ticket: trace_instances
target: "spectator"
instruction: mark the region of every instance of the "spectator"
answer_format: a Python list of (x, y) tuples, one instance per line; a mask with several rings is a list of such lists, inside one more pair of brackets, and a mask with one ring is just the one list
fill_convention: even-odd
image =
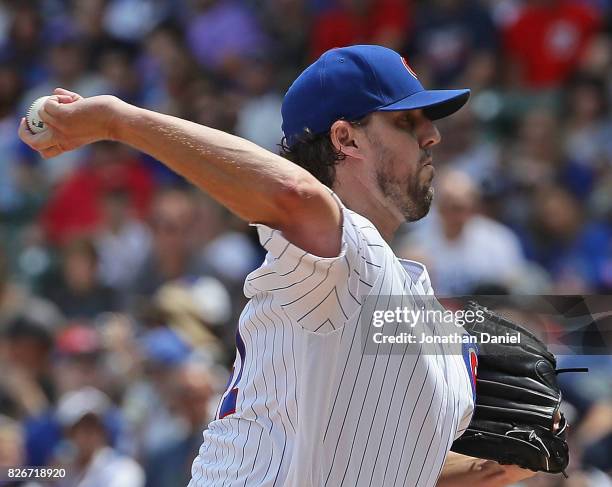
[(565, 155), (562, 149), (562, 135), (560, 123), (552, 109), (541, 106), (535, 106), (530, 109), (520, 121), (516, 135), (508, 140), (508, 148), (502, 152), (502, 169), (505, 177), (503, 183), (506, 187), (506, 198), (502, 212), (503, 217), (507, 222), (515, 227), (526, 225), (532, 212), (529, 203), (531, 194), (541, 186), (544, 186), (555, 180), (565, 163)]
[(515, 143), (515, 149), (511, 151), (508, 169), (519, 185), (531, 187), (546, 183), (554, 179), (555, 172), (562, 166), (563, 155), (560, 144), (561, 136), (559, 121), (552, 110), (544, 107), (536, 107), (527, 112), (519, 125), (518, 139)]
[(122, 408), (134, 437), (136, 450), (141, 457), (146, 457), (152, 453), (184, 437), (188, 428), (184, 420), (174, 412), (169, 401), (172, 396), (171, 392), (174, 387), (175, 371), (188, 360), (194, 349), (176, 333), (167, 327), (162, 326), (147, 332), (140, 337), (139, 348), (142, 361), (143, 373), (139, 379), (131, 383), (124, 394)]
[(470, 107), (466, 106), (453, 117), (443, 119), (439, 125), (439, 129), (444, 141), (443, 145), (436, 152), (436, 159), (447, 166), (465, 173), (476, 183), (478, 187), (487, 193), (500, 191), (504, 187), (504, 182), (500, 180), (501, 162), (501, 154), (499, 143), (495, 140), (491, 140), (483, 131), (483, 127)]
[(236, 0), (191, 0), (193, 11), (187, 29), (186, 37), (190, 50), (201, 66), (211, 71), (228, 75), (233, 78), (234, 73), (238, 73), (244, 61), (251, 56), (265, 53), (267, 46), (267, 40), (253, 13), (242, 3)]
[[(121, 315), (109, 314), (96, 320), (96, 327), (72, 324), (60, 333), (57, 340), (57, 351), (55, 365), (55, 383), (63, 394), (91, 386), (110, 395), (117, 403), (121, 404), (126, 390), (136, 381), (140, 380), (139, 369), (135, 363), (139, 360), (132, 330), (122, 328)], [(111, 443), (119, 452), (132, 454), (136, 453), (136, 439), (129, 429), (129, 422), (121, 410), (114, 408), (108, 415), (105, 422)], [(51, 440), (38, 440), (45, 445), (55, 446)]]
[(532, 222), (532, 230), (533, 240), (527, 242), (528, 249), (535, 259), (539, 263), (551, 274), (555, 282), (557, 294), (582, 294), (596, 291), (602, 283), (603, 269), (609, 255), (612, 236), (610, 227), (599, 222), (585, 221), (583, 209), (577, 200), (566, 190), (558, 186), (551, 185), (537, 190), (532, 205), (534, 212)]
[(27, 188), (20, 188), (17, 172), (21, 169), (19, 165), (23, 158), (21, 147), (15, 139), (14, 134), (14, 128), (17, 117), (17, 110), (16, 103), (21, 94), (23, 81), (17, 67), (13, 62), (6, 61), (0, 64), (0, 147), (4, 160), (0, 167), (0, 213), (16, 212), (23, 203), (23, 198), (27, 192)]
[(585, 73), (591, 76), (608, 78), (607, 77), (612, 67), (612, 52), (611, 47), (612, 39), (609, 34), (604, 31), (600, 30), (589, 43), (583, 56), (580, 65), (580, 72)]
[[(25, 449), (25, 442), (23, 429), (19, 423), (13, 419), (6, 416), (0, 415), (0, 468), (5, 469), (26, 466)], [(20, 481), (22, 480), (12, 481), (3, 481), (3, 486), (8, 487), (42, 487), (41, 484), (35, 481)]]
[(74, 240), (66, 245), (62, 252), (62, 280), (49, 290), (48, 298), (55, 303), (68, 319), (93, 319), (100, 313), (107, 311), (113, 311), (117, 309), (117, 296), (113, 290), (105, 286), (99, 281), (98, 272), (98, 255), (92, 240)]
[(112, 373), (113, 364), (108, 362), (108, 352), (99, 329), (88, 324), (71, 323), (60, 331), (56, 338), (56, 351), (54, 373), (54, 382), (60, 395), (88, 386), (92, 386), (110, 394), (117, 394), (120, 390), (112, 380), (116, 378)]
[[(608, 169), (597, 182), (588, 201), (588, 206), (592, 219), (599, 222), (605, 228), (609, 231), (612, 226), (612, 170)], [(600, 289), (602, 293), (609, 294), (612, 289), (612, 246), (609, 241), (602, 250), (603, 256), (598, 270), (599, 277)]]
[(21, 413), (25, 417), (37, 415), (46, 409), (55, 399), (55, 385), (52, 381), (51, 370), (51, 356), (54, 340), (54, 329), (53, 324), (31, 315), (24, 314), (11, 322), (6, 328), (2, 337), (6, 342), (6, 351), (5, 364), (7, 368), (3, 375), (2, 385), (12, 391), (13, 397), (20, 398)]
[(4, 408), (3, 412), (20, 419), (22, 428), (20, 433), (23, 451), (20, 464), (29, 465), (44, 465), (49, 458), (52, 449), (58, 440), (57, 428), (50, 419), (49, 414), (54, 404), (56, 396), (56, 384), (53, 373), (54, 365), (51, 354), (54, 340), (52, 324), (34, 316), (25, 314), (12, 322), (0, 338), (6, 346), (4, 353), (0, 354), (0, 363), (3, 371), (0, 381), (0, 395), (10, 399), (11, 409)]
[(223, 91), (206, 81), (198, 81), (189, 85), (189, 90), (190, 96), (184, 101), (188, 102), (181, 107), (186, 117), (194, 122), (219, 129), (234, 132), (240, 103), (240, 99), (237, 93), (228, 90)]
[(436, 0), (422, 5), (417, 9), (414, 29), (410, 38), (411, 62), (419, 73), (423, 73), (434, 85), (443, 87), (462, 82), (473, 89), (482, 89), (490, 86), (494, 80), (496, 65), (496, 57), (498, 45), (498, 34), (489, 13), (477, 0)]
[(413, 246), (425, 254), (426, 260), (430, 265), (430, 273), (433, 285), (439, 295), (470, 294), (477, 287), (486, 284), (496, 284), (510, 287), (521, 275), (526, 263), (522, 254), (519, 241), (508, 228), (478, 213), (478, 193), (472, 181), (465, 174), (453, 171), (449, 171), (439, 178), (437, 184), (437, 219), (418, 229), (404, 253), (410, 255)]
[(95, 486), (122, 487), (140, 487), (144, 485), (144, 473), (141, 467), (132, 459), (120, 454), (110, 446), (109, 435), (105, 425), (105, 417), (111, 409), (110, 399), (103, 392), (91, 387), (87, 387), (76, 391), (68, 393), (60, 399), (57, 410), (57, 417), (65, 432), (65, 437), (73, 445), (73, 451), (69, 458), (61, 458), (63, 466), (66, 470), (68, 476), (57, 484), (62, 486), (91, 487)]
[(18, 422), (6, 416), (0, 416), (0, 467), (6, 468), (9, 467), (18, 467), (23, 465), (24, 459), (24, 442), (22, 430)]
[(10, 24), (8, 28), (8, 38), (5, 47), (5, 52), (13, 55), (19, 66), (19, 70), (23, 75), (26, 86), (31, 86), (43, 80), (46, 74), (41, 61), (43, 57), (40, 51), (44, 29), (44, 20), (39, 9), (33, 3), (13, 2), (12, 6), (6, 5), (10, 12), (10, 20), (6, 19)]
[[(108, 91), (108, 86), (100, 74), (87, 70), (87, 52), (86, 47), (76, 33), (72, 24), (53, 26), (49, 31), (49, 37), (48, 64), (49, 76), (34, 86), (25, 93), (19, 103), (20, 113), (25, 113), (31, 102), (41, 96), (48, 95), (56, 86), (62, 86), (88, 96), (98, 95)], [(55, 158), (53, 162), (43, 161), (43, 166), (50, 181), (58, 182), (74, 169), (85, 152), (81, 149)]]
[(130, 149), (112, 142), (100, 142), (91, 146), (89, 155), (82, 166), (68, 177), (52, 194), (42, 214), (42, 224), (50, 241), (55, 244), (62, 244), (77, 236), (94, 233), (102, 218), (102, 204), (104, 195), (111, 191), (122, 190), (129, 195), (130, 207), (137, 216), (142, 217), (147, 214), (153, 189), (153, 184), (150, 174), (140, 161)]
[(609, 119), (609, 108), (608, 91), (605, 80), (599, 77), (586, 75), (577, 75), (570, 82), (567, 89), (566, 132), (564, 147), (568, 158), (571, 162), (573, 171), (567, 177), (568, 184), (574, 181), (580, 184), (581, 188), (576, 188), (576, 192), (581, 196), (588, 193), (592, 186), (594, 174), (597, 170), (612, 164), (612, 123)]
[(194, 233), (196, 222), (196, 207), (193, 195), (187, 190), (171, 188), (159, 193), (152, 205), (151, 224), (153, 231), (153, 243), (152, 248), (134, 283), (133, 292), (140, 296), (151, 296), (165, 282), (183, 277), (200, 275), (206, 271), (198, 261), (195, 246), (198, 236)]
[(101, 72), (109, 86), (109, 93), (113, 94), (130, 103), (141, 104), (143, 100), (142, 95), (141, 81), (135, 61), (137, 51), (132, 46), (118, 43), (102, 48), (99, 57), (99, 67)]
[(180, 27), (173, 24), (166, 23), (159, 26), (146, 38), (138, 64), (143, 86), (143, 103), (148, 107), (155, 109), (163, 109), (164, 112), (177, 115), (181, 113), (179, 108), (183, 103), (183, 97), (192, 95), (185, 88), (199, 75), (199, 69), (196, 62), (190, 54)]
[(306, 64), (307, 54), (308, 32), (306, 27), (310, 21), (307, 0), (259, 0), (258, 5), (259, 17), (267, 33), (271, 39), (270, 53), (268, 57), (274, 60), (275, 79), (283, 86), (288, 86), (299, 73), (298, 67)]
[(0, 467), (18, 467), (23, 465), (24, 456), (23, 452), (24, 448), (23, 434), (19, 423), (9, 417), (0, 415)]
[(400, 51), (407, 39), (411, 6), (411, 2), (399, 0), (328, 0), (314, 15), (310, 37), (310, 58), (315, 59), (328, 49), (355, 44), (377, 44), (386, 46)]
[(75, 30), (87, 45), (88, 49), (91, 54), (92, 60), (97, 60), (100, 49), (108, 42), (108, 37), (103, 24), (106, 0), (82, 0), (77, 2), (71, 2), (69, 11)]
[(282, 137), (281, 124), (281, 112), (282, 96), (273, 89), (272, 67), (268, 61), (260, 60), (245, 63), (240, 83), (246, 98), (238, 113), (236, 128), (236, 134), (241, 136), (273, 152), (278, 152), (278, 144)]
[(209, 369), (203, 364), (190, 362), (182, 366), (173, 374), (171, 404), (175, 411), (185, 420), (188, 427), (183, 436), (151, 453), (145, 462), (146, 467), (147, 487), (182, 487), (189, 483), (191, 476), (191, 464), (193, 459), (197, 454), (201, 441), (202, 432), (207, 426), (212, 417), (211, 400), (215, 391), (213, 382)]
[(598, 13), (585, 2), (574, 0), (528, 0), (519, 13), (516, 21), (507, 27), (504, 34), (506, 56), (511, 69), (510, 76), (513, 84), (530, 89), (558, 88), (576, 69), (588, 43), (600, 27), (600, 18)]
[(222, 350), (215, 335), (223, 333), (223, 326), (227, 324), (231, 315), (231, 300), (228, 292), (221, 282), (212, 277), (208, 276), (192, 280), (185, 279), (166, 283), (157, 291), (153, 299), (154, 306), (164, 320), (164, 324), (168, 326), (190, 345), (199, 349), (213, 359), (219, 360), (222, 356)]
[(261, 252), (261, 248), (253, 235), (253, 228), (248, 226), (204, 194), (200, 194), (197, 199), (198, 203), (198, 221), (197, 226), (199, 258), (205, 266), (211, 269), (214, 274), (218, 278), (236, 294), (243, 295), (242, 291), (244, 278), (257, 267), (264, 257)]
[(137, 42), (143, 38), (149, 33), (167, 17), (173, 9), (168, 2), (161, 0), (111, 0), (106, 7), (103, 19), (105, 29), (114, 37), (124, 41)]
[(11, 280), (9, 276), (8, 257), (0, 245), (0, 331), (5, 330), (7, 325), (17, 318), (27, 313), (29, 315), (50, 323), (57, 327), (60, 324), (63, 317), (57, 308), (48, 301), (31, 294), (28, 289), (21, 286)]
[(45, 33), (49, 36), (45, 39), (48, 44), (48, 79), (34, 87), (24, 95), (22, 106), (27, 107), (30, 102), (37, 97), (49, 94), (56, 86), (63, 86), (81, 93), (85, 96), (92, 96), (106, 92), (107, 86), (101, 75), (97, 72), (88, 70), (88, 53), (87, 48), (71, 20), (66, 19), (61, 23), (53, 26)]
[(99, 256), (99, 275), (102, 283), (118, 291), (126, 291), (135, 279), (136, 275), (151, 247), (151, 238), (149, 229), (144, 223), (136, 218), (130, 206), (129, 195), (123, 190), (117, 190), (106, 193), (102, 198), (102, 223), (96, 237), (96, 246)]

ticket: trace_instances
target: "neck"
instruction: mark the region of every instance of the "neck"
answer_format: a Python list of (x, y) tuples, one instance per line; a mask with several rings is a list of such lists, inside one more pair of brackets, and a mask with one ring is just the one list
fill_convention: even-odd
[(387, 243), (391, 243), (399, 227), (405, 220), (403, 216), (395, 207), (391, 205), (379, 191), (374, 191), (362, 184), (355, 186), (336, 184), (333, 189), (342, 201), (348, 208), (365, 217), (375, 226)]

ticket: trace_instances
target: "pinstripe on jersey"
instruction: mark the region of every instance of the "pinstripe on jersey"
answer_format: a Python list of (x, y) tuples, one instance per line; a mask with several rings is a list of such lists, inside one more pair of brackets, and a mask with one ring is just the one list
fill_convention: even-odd
[(378, 308), (387, 306), (391, 295), (401, 296), (402, 306), (420, 307), (419, 296), (433, 294), (427, 273), (423, 265), (398, 259), (369, 220), (345, 208), (338, 199), (343, 211), (342, 251), (338, 257), (324, 258), (311, 255), (286, 241), (280, 232), (258, 224), (259, 239), (268, 252), (264, 264), (245, 279), (244, 292), (250, 300), (240, 317), (238, 333), (245, 353), (237, 353), (232, 380), (214, 420), (204, 434), (204, 441), (193, 464), (191, 487), (218, 486), (353, 487), (434, 486), (452, 442), (468, 425), (473, 407), (470, 379), (460, 349), (453, 354), (440, 348), (439, 353), (402, 353), (402, 344), (390, 354), (363, 354), (358, 324), (366, 295), (378, 299)]

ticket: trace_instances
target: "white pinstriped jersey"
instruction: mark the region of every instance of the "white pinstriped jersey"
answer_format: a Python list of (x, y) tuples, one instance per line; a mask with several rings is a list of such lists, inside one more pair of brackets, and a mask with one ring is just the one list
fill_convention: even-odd
[(402, 295), (402, 305), (417, 308), (419, 296), (433, 294), (426, 269), (419, 263), (399, 260), (372, 224), (366, 219), (341, 205), (343, 216), (342, 249), (338, 258), (323, 258), (312, 255), (285, 240), (280, 232), (258, 224), (259, 239), (268, 252), (264, 264), (247, 277), (243, 290), (250, 300), (240, 317), (233, 374), (214, 421), (204, 433), (204, 441), (193, 464), (190, 487), (218, 486), (313, 487), (383, 487), (434, 486), (452, 442), (468, 425), (474, 405), (471, 378), (461, 354), (362, 353), (359, 322), (365, 296)]

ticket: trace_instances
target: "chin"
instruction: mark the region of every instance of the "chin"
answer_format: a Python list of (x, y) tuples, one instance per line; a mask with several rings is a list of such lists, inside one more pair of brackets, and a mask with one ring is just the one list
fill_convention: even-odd
[(416, 202), (413, 201), (405, 208), (404, 215), (407, 222), (412, 222), (417, 221), (425, 217), (429, 212), (433, 200), (434, 194), (434, 188), (429, 186)]

